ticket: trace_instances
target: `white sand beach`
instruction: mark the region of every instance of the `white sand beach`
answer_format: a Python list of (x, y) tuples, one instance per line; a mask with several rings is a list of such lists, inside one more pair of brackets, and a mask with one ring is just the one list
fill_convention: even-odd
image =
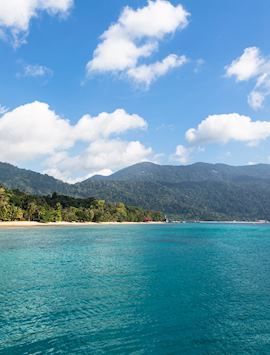
[(108, 225), (134, 225), (141, 224), (145, 225), (158, 224), (163, 224), (166, 222), (98, 222), (100, 223), (92, 222), (53, 222), (43, 223), (31, 221), (11, 221), (9, 222), (0, 222), (0, 228), (3, 227), (48, 227), (57, 226), (61, 227), (66, 226), (70, 226), (74, 227), (81, 226), (89, 226)]

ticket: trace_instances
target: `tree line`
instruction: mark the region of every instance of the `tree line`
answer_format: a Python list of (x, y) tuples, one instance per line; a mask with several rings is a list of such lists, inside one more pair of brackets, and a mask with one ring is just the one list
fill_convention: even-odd
[(137, 222), (164, 221), (164, 216), (161, 212), (157, 212), (136, 207), (128, 206), (121, 202), (115, 203), (109, 203), (104, 200), (99, 200), (95, 198), (80, 199), (55, 193), (47, 196), (41, 196), (29, 195), (17, 190), (7, 190), (4, 186), (0, 186), (0, 221), (34, 221), (46, 223), (47, 222), (59, 222), (63, 221), (70, 222)]

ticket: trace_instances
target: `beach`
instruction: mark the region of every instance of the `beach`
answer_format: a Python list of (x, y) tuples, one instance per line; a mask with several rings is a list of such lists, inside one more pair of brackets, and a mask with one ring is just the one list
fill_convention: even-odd
[(83, 226), (87, 226), (108, 225), (135, 225), (140, 224), (144, 225), (155, 224), (165, 224), (165, 222), (97, 222), (52, 222), (44, 223), (32, 221), (10, 221), (6, 222), (0, 222), (0, 228), (3, 227), (47, 227), (51, 226), (55, 227), (60, 226), (58, 227), (66, 226), (70, 227)]

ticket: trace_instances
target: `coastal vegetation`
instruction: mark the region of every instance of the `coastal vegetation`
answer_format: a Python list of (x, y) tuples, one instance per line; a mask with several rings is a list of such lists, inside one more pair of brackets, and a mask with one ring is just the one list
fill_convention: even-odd
[(28, 195), (18, 190), (9, 190), (0, 185), (0, 221), (22, 221), (51, 222), (59, 222), (63, 221), (70, 222), (139, 222), (164, 221), (164, 215), (159, 212), (155, 212), (135, 207), (127, 206), (121, 202), (117, 203), (108, 203), (104, 200), (98, 200), (94, 198), (80, 199), (62, 195), (55, 194), (44, 196), (38, 196)]

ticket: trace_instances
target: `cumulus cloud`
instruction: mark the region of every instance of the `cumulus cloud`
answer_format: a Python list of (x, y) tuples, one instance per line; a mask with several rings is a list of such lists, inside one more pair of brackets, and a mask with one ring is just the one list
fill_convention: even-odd
[(209, 116), (198, 125), (197, 128), (192, 128), (187, 131), (185, 137), (189, 144), (196, 145), (201, 145), (213, 143), (219, 143), (224, 144), (230, 141), (235, 141), (247, 143), (249, 145), (255, 145), (264, 140), (270, 137), (270, 121), (253, 121), (250, 117), (237, 114), (236, 112), (231, 114), (227, 114), (213, 115)]
[(15, 162), (18, 160), (30, 160), (46, 154), (54, 152), (57, 148), (68, 148), (72, 146), (74, 141), (71, 127), (67, 120), (60, 118), (54, 111), (50, 110), (47, 104), (38, 102), (24, 105), (6, 113), (0, 118), (0, 160)]
[(31, 19), (38, 16), (40, 12), (44, 11), (51, 15), (66, 15), (72, 6), (73, 4), (73, 0), (7, 0), (9, 1), (3, 0), (5, 1), (0, 1), (0, 30), (2, 34), (1, 38), (11, 38), (14, 45), (17, 46), (24, 42), (29, 30)]
[[(158, 48), (159, 43), (165, 36), (183, 28), (187, 26), (189, 14), (180, 4), (175, 6), (166, 0), (149, 0), (147, 6), (135, 10), (129, 7), (125, 7), (116, 23), (112, 24), (100, 37), (101, 41), (98, 45), (94, 52), (93, 57), (87, 64), (86, 69), (88, 75), (97, 72), (110, 72), (123, 73), (138, 82), (148, 84), (160, 75), (166, 74), (169, 70), (181, 65), (179, 61), (184, 58), (174, 55), (170, 55), (162, 61), (147, 65), (139, 65), (139, 60), (143, 58), (151, 56)], [(147, 72), (147, 77), (146, 82), (142, 80), (142, 72)]]
[(171, 156), (171, 160), (178, 162), (182, 164), (187, 164), (190, 160), (190, 156), (192, 152), (193, 148), (184, 146), (185, 145), (178, 145), (176, 148), (176, 149), (175, 153)]
[(266, 97), (270, 95), (270, 59), (262, 55), (260, 49), (256, 47), (250, 47), (245, 49), (243, 53), (240, 57), (235, 59), (231, 64), (225, 67), (227, 77), (235, 77), (237, 81), (247, 81), (253, 79), (255, 80), (255, 87), (248, 96), (248, 102), (250, 106), (254, 109), (258, 109), (262, 107)]
[(53, 71), (49, 68), (43, 65), (33, 65), (27, 64), (29, 65), (24, 65), (22, 73), (18, 73), (17, 76), (18, 77), (27, 77), (40, 78), (49, 77), (53, 76)]
[(104, 112), (95, 117), (92, 117), (88, 114), (83, 116), (78, 122), (74, 128), (75, 135), (80, 139), (84, 141), (90, 141), (102, 138), (102, 139), (107, 138), (112, 135), (119, 134), (129, 130), (138, 129), (146, 129), (147, 125), (146, 121), (141, 117), (139, 115), (126, 113), (126, 111), (122, 109), (117, 109), (112, 113), (108, 113)]
[(78, 177), (71, 177), (69, 173), (65, 170), (66, 171), (60, 171), (62, 170), (58, 168), (60, 167), (52, 168), (53, 167), (44, 170), (45, 175), (46, 174), (55, 177), (55, 178), (68, 183), (72, 184), (80, 182), (90, 178), (96, 175), (104, 176), (108, 176), (114, 173), (113, 172), (113, 171), (109, 169), (102, 169), (98, 171), (91, 171), (91, 173), (84, 175), (78, 175)]
[[(119, 135), (131, 130), (147, 128), (147, 123), (143, 118), (135, 114), (128, 114), (124, 109), (118, 109), (111, 113), (104, 112), (94, 117), (86, 114), (73, 125), (67, 119), (59, 116), (46, 103), (36, 102), (20, 106), (3, 114), (0, 118), (0, 160), (15, 163), (39, 159), (43, 162), (46, 172), (58, 178), (61, 177), (67, 181), (73, 178), (73, 171), (89, 176), (99, 171), (106, 172), (146, 159), (152, 152), (151, 148), (147, 148), (138, 141), (127, 141), (120, 139)], [(81, 141), (82, 146), (74, 157), (72, 148)]]
[(260, 71), (260, 67), (263, 65), (264, 61), (261, 56), (259, 49), (255, 47), (246, 48), (241, 56), (233, 61), (230, 65), (226, 67), (226, 73), (228, 77), (235, 76), (238, 81), (248, 80), (258, 75)]
[[(186, 145), (178, 145), (175, 152), (172, 156), (172, 160), (185, 164), (191, 160), (194, 153), (200, 151), (204, 151), (206, 145), (213, 144), (221, 144), (223, 145), (233, 141), (246, 144), (250, 147), (254, 147), (266, 139), (270, 138), (270, 121), (252, 120), (250, 117), (234, 113), (224, 114), (210, 115), (199, 123), (197, 127), (188, 129), (185, 134)], [(227, 156), (231, 155), (228, 151)]]
[[(45, 162), (45, 166), (48, 167), (45, 171), (51, 175), (56, 176), (65, 181), (71, 182), (84, 180), (86, 178), (97, 174), (108, 175), (114, 171), (126, 166), (134, 164), (141, 161), (147, 160), (152, 154), (152, 149), (146, 147), (138, 141), (126, 141), (118, 139), (102, 140), (102, 139), (90, 143), (86, 150), (82, 153), (78, 155), (72, 156), (66, 153), (55, 154)], [(70, 171), (79, 172), (79, 176), (77, 176), (70, 178)]]
[(146, 87), (150, 86), (156, 79), (165, 74), (172, 69), (179, 67), (183, 65), (187, 62), (187, 58), (184, 56), (178, 56), (174, 54), (171, 54), (160, 62), (156, 62), (148, 65), (140, 65), (134, 68), (128, 69), (128, 75), (137, 83), (146, 85)]

